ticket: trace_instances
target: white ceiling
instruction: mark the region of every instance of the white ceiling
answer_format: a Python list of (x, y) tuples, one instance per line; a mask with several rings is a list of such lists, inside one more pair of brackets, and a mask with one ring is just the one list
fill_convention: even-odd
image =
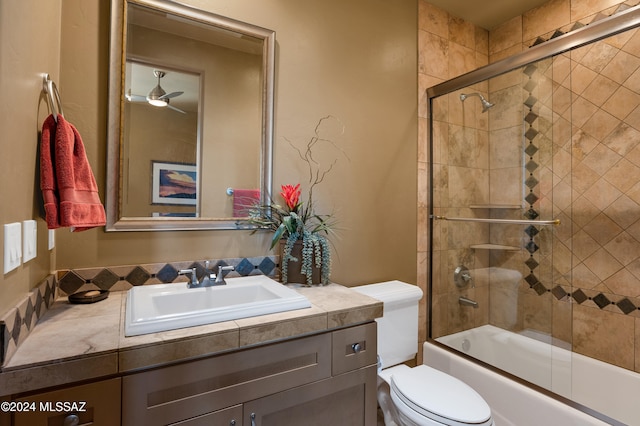
[(455, 16), (484, 28), (490, 30), (514, 17), (545, 3), (550, 0), (426, 0), (430, 3), (446, 11)]

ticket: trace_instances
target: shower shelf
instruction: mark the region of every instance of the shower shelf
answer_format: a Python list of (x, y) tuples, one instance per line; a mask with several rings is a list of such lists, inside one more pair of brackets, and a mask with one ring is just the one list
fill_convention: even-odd
[(486, 250), (493, 250), (514, 251), (519, 251), (520, 247), (503, 245), (487, 243), (486, 244), (482, 244), (472, 245), (469, 247), (473, 249)]

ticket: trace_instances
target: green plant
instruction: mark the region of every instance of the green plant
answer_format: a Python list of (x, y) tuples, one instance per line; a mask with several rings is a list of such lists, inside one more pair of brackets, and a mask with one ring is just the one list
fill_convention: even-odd
[[(249, 221), (263, 229), (272, 230), (271, 250), (283, 239), (284, 245), (281, 262), (282, 282), (288, 282), (288, 261), (301, 262), (301, 273), (306, 276), (307, 284), (312, 284), (312, 274), (314, 266), (321, 269), (321, 280), (322, 284), (328, 284), (331, 264), (331, 254), (328, 237), (333, 232), (335, 221), (332, 215), (323, 215), (315, 212), (313, 193), (314, 188), (323, 181), (326, 176), (332, 169), (337, 159), (327, 166), (322, 166), (314, 157), (314, 151), (320, 143), (327, 143), (333, 147), (338, 148), (333, 142), (320, 136), (320, 128), (324, 121), (335, 117), (327, 116), (320, 119), (314, 130), (314, 136), (309, 140), (304, 149), (300, 149), (288, 141), (308, 167), (309, 173), (309, 182), (307, 202), (300, 202), (301, 191), (300, 184), (292, 185), (282, 185), (280, 194), (284, 201), (284, 206), (274, 201), (265, 206), (258, 206), (253, 212)], [(302, 241), (303, 247), (301, 260), (291, 255), (294, 245), (298, 239)]]

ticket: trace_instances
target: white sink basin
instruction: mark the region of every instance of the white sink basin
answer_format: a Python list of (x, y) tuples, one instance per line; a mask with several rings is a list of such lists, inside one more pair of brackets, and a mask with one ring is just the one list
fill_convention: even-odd
[(311, 307), (307, 298), (293, 290), (265, 276), (252, 276), (226, 279), (227, 285), (199, 288), (187, 288), (186, 284), (166, 284), (137, 286), (128, 291), (126, 303), (125, 336), (132, 336), (176, 329), (268, 314)]

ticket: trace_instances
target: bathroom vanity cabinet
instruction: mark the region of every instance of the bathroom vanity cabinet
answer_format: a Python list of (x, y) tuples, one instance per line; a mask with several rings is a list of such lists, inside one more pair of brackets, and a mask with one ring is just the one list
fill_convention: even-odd
[(376, 423), (376, 324), (371, 323), (252, 348), (133, 374), (123, 377), (122, 425), (159, 424), (202, 425), (207, 424), (260, 426), (279, 425), (370, 425)]
[(56, 402), (86, 402), (86, 411), (80, 412), (67, 411), (49, 412), (38, 410), (13, 414), (14, 426), (30, 425), (172, 425), (235, 425), (239, 426), (334, 425), (364, 426), (376, 424), (376, 389), (377, 383), (376, 322), (359, 325), (252, 347), (169, 365), (164, 365), (127, 374), (115, 378), (33, 395), (13, 401), (36, 404), (39, 409), (41, 403)]

